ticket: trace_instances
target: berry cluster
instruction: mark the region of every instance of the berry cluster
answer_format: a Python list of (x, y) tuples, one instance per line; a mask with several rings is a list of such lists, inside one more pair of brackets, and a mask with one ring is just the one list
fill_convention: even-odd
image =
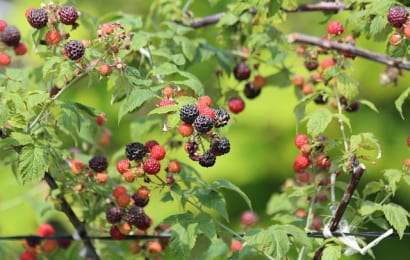
[[(208, 96), (201, 96), (196, 104), (187, 104), (182, 106), (179, 112), (179, 116), (182, 122), (178, 128), (179, 133), (184, 137), (190, 137), (190, 139), (185, 145), (185, 149), (191, 159), (199, 162), (200, 165), (204, 167), (210, 167), (214, 165), (216, 161), (216, 156), (222, 155), (228, 153), (230, 150), (230, 143), (228, 139), (219, 135), (219, 134), (213, 132), (213, 128), (220, 128), (226, 125), (230, 119), (229, 113), (224, 109), (219, 108), (215, 109), (211, 107), (212, 103), (212, 99)], [(209, 148), (200, 153), (199, 149), (204, 138), (210, 143)]]
[(26, 54), (27, 50), (27, 46), (21, 41), (21, 36), (20, 32), (18, 28), (12, 25), (8, 25), (6, 21), (0, 19), (0, 66), (9, 66), (12, 60), (10, 55), (8, 52), (9, 48), (12, 48), (15, 55), (17, 56)]
[[(30, 238), (27, 238), (23, 240), (22, 244), (25, 250), (24, 252), (20, 254), (20, 260), (29, 260), (36, 259), (36, 255), (43, 253), (50, 254), (54, 252), (59, 248), (63, 249), (67, 249), (71, 244), (71, 240), (67, 239), (61, 239), (57, 240), (53, 239), (47, 239), (41, 240), (34, 237)], [(37, 235), (43, 237), (55, 236), (55, 229), (51, 224), (45, 223), (39, 226), (37, 231)]]
[(389, 11), (387, 15), (387, 19), (390, 25), (395, 29), (394, 34), (390, 35), (389, 42), (392, 46), (396, 46), (400, 45), (403, 41), (403, 39), (410, 39), (410, 29), (409, 14), (408, 10), (404, 7), (400, 6), (394, 6), (389, 9)]
[(82, 179), (77, 179), (79, 186), (75, 188), (80, 191), (84, 188), (84, 182), (91, 181), (96, 182), (100, 184), (105, 184), (109, 181), (109, 177), (106, 171), (108, 167), (108, 162), (105, 156), (98, 155), (91, 158), (88, 163), (88, 168), (81, 160), (73, 158), (74, 159), (67, 159), (71, 173)]

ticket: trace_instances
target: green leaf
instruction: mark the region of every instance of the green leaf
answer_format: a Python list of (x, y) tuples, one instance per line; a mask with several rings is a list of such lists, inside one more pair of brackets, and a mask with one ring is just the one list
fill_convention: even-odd
[(363, 216), (365, 216), (373, 214), (375, 211), (382, 210), (382, 205), (369, 201), (364, 201), (362, 205), (359, 210), (359, 213)]
[(326, 247), (323, 251), (322, 255), (322, 259), (334, 260), (342, 258), (341, 257), (341, 255), (342, 249), (340, 245), (328, 245), (330, 246), (326, 246)]
[(267, 204), (267, 208), (266, 210), (268, 215), (272, 215), (278, 212), (283, 211), (291, 211), (294, 207), (291, 203), (287, 195), (288, 194), (282, 193), (280, 194), (273, 194), (270, 198)]
[(176, 65), (181, 66), (179, 65), (184, 65), (185, 63), (185, 59), (183, 55), (181, 54), (176, 54), (171, 56), (171, 59)]
[(14, 146), (18, 146), (22, 145), (33, 144), (34, 142), (34, 141), (30, 135), (24, 133), (16, 132), (12, 132), (9, 138), (11, 139)]
[(223, 25), (231, 26), (238, 22), (239, 21), (239, 17), (231, 13), (227, 13), (219, 20), (218, 25), (219, 26), (225, 26)]
[(190, 255), (190, 250), (194, 247), (196, 240), (196, 234), (197, 224), (191, 224), (186, 228), (179, 223), (175, 223), (177, 224), (172, 225), (171, 235), (170, 248), (174, 255), (175, 259), (188, 259), (189, 253)]
[(254, 235), (247, 237), (245, 237), (247, 244), (264, 253), (268, 255), (273, 255), (274, 257), (281, 258), (285, 256), (289, 249), (289, 242), (288, 237), (286, 231), (282, 230), (276, 226), (272, 226), (266, 230), (258, 232)]
[(238, 187), (227, 180), (220, 179), (218, 180), (217, 180), (212, 183), (212, 187), (216, 189), (224, 188), (227, 189), (237, 192), (244, 200), (247, 204), (250, 209), (252, 210), (252, 205), (250, 200), (246, 194)]
[(44, 174), (48, 169), (48, 160), (47, 153), (44, 148), (32, 145), (28, 145), (23, 147), (19, 155), (18, 160), (18, 173), (23, 183), (40, 180), (44, 175)]
[(174, 39), (177, 44), (181, 45), (182, 51), (182, 52), (188, 60), (192, 61), (195, 57), (196, 56), (197, 48), (190, 40), (184, 37), (178, 37)]
[(154, 94), (150, 89), (133, 88), (131, 92), (123, 102), (120, 107), (119, 109), (118, 116), (118, 121), (119, 123), (123, 116), (130, 112), (131, 112), (136, 109), (143, 105), (143, 103), (155, 96), (154, 95)]
[(182, 71), (178, 71), (178, 75), (179, 74), (184, 77), (188, 79), (187, 80), (179, 81), (174, 81), (173, 83), (178, 85), (179, 84), (184, 85), (188, 87), (194, 91), (197, 96), (202, 96), (204, 93), (203, 85), (202, 84), (196, 76), (188, 72)]
[(360, 99), (359, 102), (359, 103), (364, 105), (368, 107), (372, 110), (377, 113), (379, 113), (378, 109), (377, 108), (374, 103), (373, 103), (370, 101), (364, 99)]
[(385, 216), (387, 220), (394, 228), (398, 232), (400, 239), (403, 237), (403, 234), (407, 226), (409, 225), (408, 218), (410, 215), (408, 211), (401, 206), (393, 203), (388, 203), (390, 204), (383, 205), (383, 211)]
[(211, 239), (216, 236), (216, 225), (213, 219), (210, 215), (203, 212), (202, 212), (196, 216), (194, 221), (197, 223), (198, 223), (198, 230), (202, 232), (204, 235), (210, 239)]
[(369, 195), (376, 193), (380, 191), (384, 190), (384, 184), (380, 182), (374, 181), (370, 181), (372, 182), (367, 183), (363, 190), (363, 196), (366, 197)]
[(292, 241), (294, 241), (297, 245), (306, 247), (306, 248), (309, 252), (312, 248), (312, 244), (311, 239), (307, 236), (305, 231), (302, 229), (296, 226), (292, 225), (279, 225), (277, 226), (276, 226), (275, 230), (280, 230), (287, 233), (289, 235), (291, 235)]
[(404, 117), (402, 107), (405, 101), (408, 97), (410, 93), (410, 87), (401, 93), (401, 94), (395, 101), (395, 106), (398, 111), (400, 114), (403, 120), (404, 120)]
[(402, 176), (406, 175), (401, 171), (397, 169), (387, 169), (386, 171), (385, 169), (383, 176), (386, 178), (393, 195), (394, 195), (397, 189), (397, 186), (401, 180)]
[(168, 75), (173, 74), (179, 71), (176, 65), (175, 65), (171, 63), (165, 62), (150, 71), (150, 74), (157, 75)]
[(316, 136), (324, 132), (330, 123), (332, 119), (332, 114), (328, 109), (324, 108), (323, 108), (312, 112), (311, 114), (307, 116), (308, 121), (307, 126), (307, 130), (310, 135), (315, 136)]
[(38, 105), (46, 101), (49, 97), (49, 93), (43, 92), (45, 91), (32, 91), (31, 93), (30, 91), (26, 97), (26, 102), (29, 110)]
[(224, 197), (217, 191), (213, 189), (201, 189), (196, 191), (194, 195), (195, 195), (203, 206), (213, 209), (221, 215), (227, 221), (229, 221), (229, 219), (226, 207), (226, 202)]
[(349, 149), (350, 149), (352, 153), (359, 153), (359, 150), (362, 149), (369, 151), (369, 150), (373, 150), (377, 151), (376, 159), (377, 158), (378, 160), (381, 156), (381, 149), (378, 141), (372, 133), (361, 133), (357, 135), (352, 135), (350, 139), (350, 145)]
[(178, 110), (178, 106), (176, 105), (170, 105), (166, 106), (158, 107), (152, 110), (148, 113), (148, 115), (161, 114), (166, 114), (172, 112), (174, 112)]

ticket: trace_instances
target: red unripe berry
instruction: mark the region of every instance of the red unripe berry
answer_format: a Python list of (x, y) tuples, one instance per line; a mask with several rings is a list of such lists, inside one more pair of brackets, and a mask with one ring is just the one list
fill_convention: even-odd
[(176, 160), (173, 160), (169, 162), (168, 167), (168, 171), (172, 173), (179, 173), (181, 170), (181, 164), (180, 162)]
[(103, 172), (100, 172), (96, 174), (96, 181), (101, 184), (106, 184), (108, 181), (109, 177), (107, 173)]
[(105, 114), (100, 114), (102, 115), (98, 115), (95, 119), (97, 125), (102, 126), (104, 124), (105, 120)]
[(129, 223), (125, 222), (123, 223), (121, 223), (118, 227), (118, 228), (121, 233), (121, 234), (126, 235), (127, 235), (131, 232), (132, 228), (132, 227)]
[(312, 149), (310, 144), (306, 143), (307, 144), (303, 144), (300, 149), (300, 150), (303, 154), (308, 155), (311, 153)]
[(245, 107), (245, 103), (242, 98), (238, 97), (233, 97), (228, 100), (228, 107), (231, 112), (236, 114), (239, 113), (243, 111)]
[(168, 98), (173, 96), (175, 91), (174, 92), (174, 88), (170, 86), (166, 86), (168, 87), (164, 87), (162, 90), (162, 94), (166, 97)]
[(154, 145), (150, 150), (150, 154), (151, 158), (155, 159), (156, 160), (162, 160), (166, 155), (166, 151), (164, 147), (160, 145)]
[(327, 26), (327, 30), (328, 34), (335, 35), (339, 35), (343, 33), (344, 31), (344, 26), (338, 21), (331, 21), (333, 22), (329, 22)]
[(301, 183), (311, 184), (310, 183), (312, 182), (313, 178), (311, 173), (307, 172), (298, 172), (296, 176), (296, 180)]
[(257, 223), (259, 221), (259, 217), (258, 216), (255, 212), (251, 211), (246, 211), (244, 212), (243, 212), (240, 219), (241, 219), (241, 223), (244, 225), (253, 225)]
[(122, 174), (125, 181), (128, 182), (133, 182), (135, 180), (136, 176), (136, 175), (133, 171), (129, 170), (126, 171)]
[(303, 218), (307, 216), (307, 212), (303, 209), (297, 209), (295, 212), (295, 216), (301, 218)]
[(235, 240), (232, 240), (230, 248), (233, 251), (238, 251), (242, 249), (242, 242), (238, 240), (234, 239)]
[(53, 29), (52, 29), (48, 31), (45, 37), (46, 42), (51, 45), (55, 45), (59, 43), (61, 40), (61, 35), (57, 30)]
[[(199, 108), (199, 114), (208, 116), (209, 117), (214, 118), (215, 116), (215, 112), (213, 108), (206, 106), (201, 106), (203, 107)], [(202, 105), (204, 104), (199, 103)]]
[(118, 205), (118, 206), (122, 207), (126, 207), (130, 204), (131, 200), (131, 196), (129, 194), (125, 193), (123, 194), (122, 194), (117, 197), (116, 198), (116, 202)]
[(323, 71), (324, 70), (331, 67), (335, 65), (335, 60), (333, 58), (329, 57), (324, 59), (323, 59), (321, 63), (321, 67)]
[(8, 66), (11, 62), (11, 58), (8, 54), (4, 53), (0, 53), (0, 65), (4, 66)]
[(120, 195), (127, 194), (127, 190), (126, 187), (125, 187), (121, 185), (118, 185), (113, 189), (112, 194), (115, 198), (118, 198)]
[(389, 39), (390, 44), (394, 46), (398, 45), (399, 43), (400, 45), (401, 39), (401, 35), (397, 33), (395, 33), (391, 35)]
[(166, 183), (167, 185), (171, 185), (175, 183), (175, 178), (172, 176), (166, 176)]
[(316, 216), (315, 216), (312, 221), (312, 223), (311, 227), (313, 230), (320, 231), (323, 225), (323, 222), (321, 218)]
[(20, 258), (18, 259), (23, 260), (36, 260), (36, 258), (35, 253), (29, 250), (26, 250), (26, 251), (20, 254)]
[(296, 136), (294, 140), (295, 145), (299, 150), (304, 144), (308, 144), (309, 142), (308, 136), (305, 134), (300, 134)]
[(151, 254), (160, 254), (162, 251), (162, 246), (160, 242), (158, 241), (150, 241), (148, 245), (148, 249)]
[(167, 98), (165, 98), (161, 100), (157, 106), (160, 107), (168, 106), (173, 105), (176, 103), (172, 100)]
[(153, 146), (158, 145), (160, 144), (155, 140), (150, 140), (148, 141), (144, 144), (144, 145), (149, 152)]
[(194, 131), (194, 127), (191, 125), (193, 124), (183, 123), (181, 124), (180, 124), (178, 128), (178, 132), (184, 137), (188, 137), (188, 136), (192, 135), (192, 134)]
[(117, 226), (112, 226), (110, 230), (110, 233), (111, 237), (115, 240), (121, 240), (125, 238), (125, 235), (121, 233), (121, 232)]
[(77, 159), (68, 159), (71, 172), (75, 175), (79, 175), (77, 174), (81, 173), (85, 166), (85, 164), (81, 161)]
[(331, 163), (330, 159), (329, 158), (329, 157), (324, 154), (319, 154), (317, 157), (316, 161), (316, 165), (320, 168), (326, 169), (330, 167)]
[(309, 166), (311, 162), (308, 156), (301, 154), (296, 157), (293, 166), (293, 168), (295, 172), (299, 172), (305, 169)]
[(324, 202), (328, 200), (328, 198), (326, 194), (322, 193), (317, 193), (315, 197), (315, 200), (314, 201), (318, 203)]
[(203, 104), (206, 106), (210, 106), (212, 103), (212, 98), (209, 96), (206, 95), (204, 96), (199, 97), (198, 102), (198, 103)]
[(122, 159), (124, 160), (119, 160), (116, 165), (116, 167), (117, 171), (121, 174), (125, 173), (130, 167), (130, 161), (127, 159)]
[(0, 32), (4, 30), (4, 28), (8, 26), (7, 22), (1, 19), (0, 20)]
[(305, 80), (303, 76), (299, 75), (295, 75), (292, 81), (293, 85), (297, 87), (302, 87), (304, 83), (304, 79)]
[(406, 140), (407, 142), (407, 146), (410, 147), (410, 136), (408, 136)]
[(105, 23), (107, 24), (102, 24), (101, 26), (101, 30), (104, 35), (109, 35), (113, 33), (115, 28), (114, 25), (110, 24)]
[(112, 68), (109, 64), (105, 63), (103, 63), (99, 65), (98, 70), (101, 76), (107, 76), (111, 74), (112, 72)]
[(257, 75), (254, 77), (253, 84), (254, 88), (259, 89), (265, 86), (266, 85), (266, 81), (265, 77), (264, 77), (261, 75)]
[(23, 43), (22, 42), (18, 43), (15, 47), (14, 45), (14, 51), (15, 55), (19, 56), (23, 55), (27, 53), (27, 46)]
[(143, 162), (143, 170), (148, 174), (157, 174), (160, 170), (160, 162), (157, 160), (150, 158)]
[(145, 200), (149, 199), (150, 195), (150, 191), (147, 186), (142, 186), (138, 188), (136, 192), (138, 198), (144, 200)]
[(302, 92), (305, 96), (306, 95), (310, 94), (314, 92), (314, 90), (313, 86), (309, 83), (304, 83), (306, 84), (303, 84), (302, 88)]
[(48, 239), (44, 241), (42, 245), (42, 251), (45, 253), (51, 253), (55, 251), (58, 247), (58, 243), (57, 240), (52, 239)]
[(37, 234), (40, 236), (51, 236), (55, 234), (55, 231), (52, 225), (47, 223), (43, 223), (38, 227)]

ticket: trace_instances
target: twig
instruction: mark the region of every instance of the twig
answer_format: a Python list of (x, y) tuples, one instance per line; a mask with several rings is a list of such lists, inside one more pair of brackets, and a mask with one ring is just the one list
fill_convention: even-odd
[[(57, 195), (57, 198), (61, 204), (61, 211), (65, 213), (69, 220), (76, 230), (79, 236), (82, 240), (87, 252), (87, 257), (94, 260), (98, 260), (100, 259), (92, 242), (86, 230), (84, 222), (80, 221), (80, 220), (77, 216), (64, 196), (61, 193)], [(44, 179), (48, 185), (52, 190), (58, 189), (58, 186), (54, 179), (49, 172), (45, 172)]]
[(370, 60), (380, 63), (399, 68), (400, 69), (410, 70), (410, 62), (404, 59), (400, 58), (393, 58), (387, 55), (372, 52), (365, 49), (359, 48), (352, 45), (323, 39), (321, 38), (303, 34), (299, 33), (293, 33), (286, 36), (288, 42), (293, 43), (299, 43), (312, 45), (317, 46), (328, 49), (331, 49), (343, 52), (345, 52)]

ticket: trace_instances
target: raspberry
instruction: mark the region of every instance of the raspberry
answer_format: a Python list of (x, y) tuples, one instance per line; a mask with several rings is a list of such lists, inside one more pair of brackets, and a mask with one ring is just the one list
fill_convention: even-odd
[(8, 54), (4, 53), (0, 53), (0, 65), (4, 66), (8, 66), (11, 62), (11, 58)]
[(345, 108), (346, 111), (349, 112), (355, 112), (359, 109), (360, 105), (360, 103), (356, 101), (354, 102), (353, 102), (347, 106)]
[(166, 183), (167, 185), (171, 185), (175, 183), (175, 178), (172, 176), (166, 176)]
[(169, 172), (174, 173), (179, 173), (181, 170), (181, 164), (180, 162), (176, 160), (173, 160), (169, 162), (168, 167), (167, 167)]
[(200, 133), (205, 133), (211, 130), (213, 126), (213, 120), (211, 117), (204, 115), (198, 115), (193, 123), (193, 125), (196, 131)]
[(69, 164), (71, 172), (75, 175), (79, 175), (77, 174), (81, 173), (85, 166), (83, 162), (77, 159), (68, 159)]
[(295, 159), (293, 166), (294, 171), (296, 172), (300, 172), (302, 170), (306, 169), (310, 164), (311, 163), (309, 157), (305, 155), (301, 154), (303, 155), (298, 155)]
[(166, 153), (166, 151), (164, 147), (159, 145), (156, 145), (151, 148), (150, 153), (151, 158), (152, 158), (156, 160), (161, 160), (165, 157)]
[(389, 39), (389, 43), (394, 46), (399, 45), (401, 42), (401, 35), (397, 33), (395, 33), (391, 35)]
[(174, 88), (170, 86), (166, 86), (168, 87), (164, 87), (161, 92), (162, 92), (162, 93), (165, 97), (169, 97), (168, 98), (173, 96), (175, 91), (174, 92)]
[(304, 85), (304, 81), (305, 81), (304, 77), (300, 75), (295, 75), (292, 81), (293, 85), (297, 87), (302, 87)]
[(148, 204), (149, 200), (150, 192), (148, 188), (144, 186), (141, 186), (132, 196), (135, 206), (144, 207)]
[(212, 103), (212, 98), (209, 96), (201, 96), (200, 98), (199, 96), (198, 103), (204, 104), (206, 106), (210, 106)]
[(14, 53), (18, 56), (23, 55), (27, 53), (27, 46), (23, 43), (19, 42), (21, 43), (19, 43), (15, 46), (14, 47)]
[(125, 238), (125, 235), (123, 235), (117, 226), (112, 226), (110, 230), (110, 234), (113, 239), (116, 240), (121, 240)]
[(112, 68), (109, 64), (105, 63), (104, 63), (99, 65), (98, 70), (101, 76), (106, 76), (110, 75), (112, 71)]
[(126, 159), (122, 159), (124, 160), (119, 160), (116, 165), (116, 167), (117, 171), (121, 174), (125, 173), (129, 168), (130, 166), (130, 161)]
[(151, 241), (150, 243), (149, 241), (148, 247), (148, 251), (152, 254), (159, 254), (163, 251), (161, 243), (158, 241)]
[(333, 22), (329, 22), (327, 26), (327, 30), (328, 34), (335, 35), (343, 34), (344, 30), (343, 24), (337, 21), (331, 21)]
[(69, 239), (59, 239), (58, 242), (58, 246), (63, 249), (67, 249), (71, 244), (71, 240)]
[(242, 248), (242, 242), (236, 239), (232, 240), (230, 248), (233, 251), (240, 251)]
[(167, 98), (162, 99), (159, 103), (158, 106), (159, 107), (170, 106), (175, 104), (176, 103), (172, 100)]
[(105, 120), (105, 116), (106, 115), (102, 114), (100, 115), (99, 115), (95, 118), (96, 124), (100, 126), (104, 124)]
[(46, 239), (43, 243), (41, 247), (42, 251), (45, 253), (51, 253), (55, 251), (58, 247), (58, 243), (57, 240), (51, 239)]
[(109, 177), (107, 173), (103, 172), (98, 172), (96, 175), (96, 181), (101, 184), (106, 184), (108, 181)]
[(224, 137), (218, 140), (212, 144), (212, 149), (213, 153), (214, 151), (218, 154), (224, 154), (229, 153), (230, 149), (230, 143), (228, 139)]
[(145, 213), (143, 208), (138, 206), (133, 206), (133, 207), (129, 209), (127, 213), (125, 215), (125, 219), (128, 223), (137, 227), (138, 228), (144, 225), (148, 216)]
[(21, 37), (20, 32), (17, 27), (9, 25), (3, 29), (3, 30), (1, 34), (1, 41), (5, 43), (8, 46), (13, 46), (13, 47), (18, 45), (20, 41)]
[(188, 104), (181, 107), (180, 114), (180, 119), (184, 122), (190, 124), (192, 124), (198, 116), (199, 115), (199, 111), (197, 107), (196, 106), (192, 104)]
[(106, 218), (109, 223), (113, 224), (121, 221), (122, 218), (124, 214), (123, 209), (117, 206), (114, 206), (114, 205), (110, 207), (106, 210)]
[(146, 142), (145, 145), (146, 148), (149, 152), (153, 146), (158, 145), (160, 144), (155, 140), (150, 140)]
[(318, 60), (315, 58), (310, 58), (312, 59), (308, 59), (304, 61), (304, 65), (307, 70), (312, 71), (318, 68), (319, 64)]
[(133, 143), (131, 143), (126, 146), (126, 157), (130, 160), (142, 160), (142, 158), (146, 155), (147, 151), (146, 147), (141, 143), (137, 142)]
[(403, 7), (399, 6), (394, 6), (389, 9), (389, 12), (387, 16), (387, 19), (391, 26), (397, 28), (401, 28), (406, 22), (409, 15), (408, 11)]
[(77, 60), (81, 58), (84, 54), (85, 50), (85, 48), (82, 42), (77, 40), (69, 40), (65, 45), (65, 51), (67, 55), (70, 60)]
[(227, 110), (219, 108), (221, 109), (215, 109), (214, 125), (217, 129), (218, 128), (222, 127), (226, 125), (230, 119), (230, 116)]
[(54, 227), (51, 224), (45, 223), (39, 226), (37, 230), (37, 234), (40, 236), (53, 236), (55, 233)]
[(42, 28), (46, 26), (48, 21), (48, 17), (47, 12), (43, 9), (39, 8), (41, 9), (37, 9), (31, 10), (28, 14), (27, 19), (30, 25), (34, 28), (38, 29)]
[(116, 198), (123, 194), (126, 194), (127, 192), (127, 191), (126, 187), (122, 186), (123, 185), (119, 185), (115, 187), (112, 192), (112, 195)]
[(309, 141), (308, 136), (304, 134), (300, 134), (296, 136), (294, 140), (295, 145), (298, 149), (302, 149), (301, 148), (303, 145), (308, 143)]
[(256, 75), (254, 78), (253, 83), (254, 87), (258, 89), (264, 87), (266, 83), (266, 81), (265, 77), (264, 77), (260, 75)]
[(259, 220), (259, 218), (257, 214), (252, 211), (246, 211), (242, 213), (241, 218), (241, 223), (244, 225), (252, 225), (256, 224)]
[[(215, 110), (212, 108), (207, 106), (203, 106), (203, 107), (199, 109), (199, 114), (201, 115), (205, 115), (211, 118), (214, 118), (215, 116)], [(198, 103), (202, 105), (204, 104)]]
[(105, 35), (109, 35), (113, 33), (115, 29), (114, 25), (105, 23), (106, 24), (102, 24), (100, 28), (101, 28), (101, 32)]
[(236, 79), (240, 81), (249, 79), (251, 72), (250, 68), (248, 66), (245, 62), (241, 61), (235, 66), (233, 72)]
[(20, 254), (20, 258), (18, 259), (23, 260), (36, 260), (36, 258), (35, 253), (29, 250), (28, 250), (24, 251), (24, 252)]
[(104, 172), (108, 167), (108, 162), (106, 158), (107, 157), (101, 156), (94, 156), (89, 162), (89, 167), (93, 170), (97, 172)]
[(329, 158), (329, 157), (324, 154), (319, 154), (317, 157), (316, 161), (316, 165), (320, 168), (326, 169), (330, 167), (331, 163), (330, 159)]
[(7, 23), (7, 22), (1, 19), (0, 20), (0, 31), (1, 33), (4, 29), (5, 28), (6, 28), (8, 24)]
[(127, 170), (127, 171), (123, 173), (123, 177), (126, 182), (130, 182), (129, 183), (134, 181), (136, 177), (136, 175), (133, 171), (129, 170)]
[(66, 25), (74, 25), (76, 21), (79, 16), (79, 14), (75, 7), (71, 6), (64, 6), (59, 10), (58, 14), (62, 23)]
[(228, 100), (228, 106), (231, 112), (236, 114), (241, 112), (243, 111), (245, 107), (245, 103), (242, 98), (238, 97), (233, 97)]
[(310, 94), (314, 92), (314, 86), (313, 88), (312, 84), (308, 83), (304, 83), (306, 84), (303, 84), (302, 88), (302, 92), (305, 96), (306, 95)]
[(61, 35), (58, 30), (52, 29), (48, 31), (45, 37), (45, 41), (49, 44), (51, 45), (55, 45), (59, 43), (61, 40)]
[(208, 151), (199, 158), (199, 164), (204, 167), (210, 167), (214, 165), (216, 160), (216, 157), (212, 152)]
[(252, 82), (247, 82), (245, 85), (244, 90), (244, 94), (247, 98), (252, 99), (253, 99), (260, 95), (261, 91), (261, 89), (255, 88)]
[(323, 225), (323, 222), (321, 218), (316, 216), (314, 217), (313, 218), (313, 219), (311, 227), (313, 230), (320, 231)]
[(191, 154), (196, 153), (199, 147), (199, 144), (195, 141), (189, 141), (185, 144), (184, 148), (187, 153)]
[(123, 235), (127, 235), (131, 232), (132, 228), (132, 227), (129, 223), (125, 222), (123, 223), (121, 223), (118, 227), (118, 228)]
[(307, 212), (303, 209), (297, 209), (294, 214), (295, 214), (296, 217), (303, 218), (307, 216)]
[(117, 197), (116, 198), (116, 202), (118, 205), (119, 206), (124, 208), (128, 206), (129, 205), (131, 201), (131, 197), (127, 193), (123, 193), (125, 194), (122, 194)]
[(143, 164), (143, 170), (148, 174), (157, 174), (160, 170), (160, 165), (159, 161), (151, 158), (145, 160)]
[(322, 69), (323, 70), (324, 70), (335, 65), (335, 60), (332, 58), (328, 57), (328, 58), (323, 59), (320, 65)]

